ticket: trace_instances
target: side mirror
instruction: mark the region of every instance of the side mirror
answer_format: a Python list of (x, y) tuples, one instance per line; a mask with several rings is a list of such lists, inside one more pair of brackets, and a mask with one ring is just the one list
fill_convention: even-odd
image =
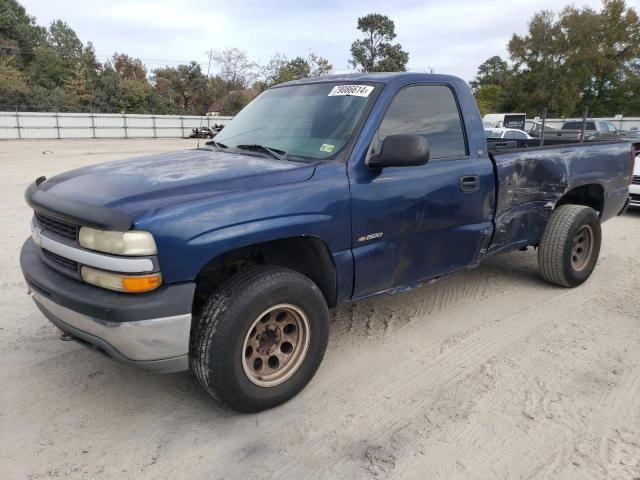
[(411, 134), (398, 134), (387, 136), (383, 142), (380, 152), (371, 156), (366, 163), (367, 167), (374, 169), (379, 169), (387, 167), (417, 166), (426, 164), (429, 160), (429, 150), (427, 141), (423, 136)]

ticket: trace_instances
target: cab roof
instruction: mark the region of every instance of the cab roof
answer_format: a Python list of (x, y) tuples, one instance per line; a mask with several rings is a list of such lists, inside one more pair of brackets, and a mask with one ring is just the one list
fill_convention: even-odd
[(441, 82), (442, 83), (456, 84), (465, 83), (460, 78), (449, 75), (420, 73), (414, 72), (375, 72), (373, 73), (354, 73), (330, 75), (313, 78), (305, 78), (291, 81), (280, 84), (274, 87), (275, 88), (286, 86), (315, 83), (336, 82), (341, 82), (345, 81), (352, 82), (368, 82), (405, 84), (426, 82), (435, 83)]

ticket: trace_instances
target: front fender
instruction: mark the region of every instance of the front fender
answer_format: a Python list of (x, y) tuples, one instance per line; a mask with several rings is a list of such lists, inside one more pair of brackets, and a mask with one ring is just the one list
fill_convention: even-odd
[(214, 258), (226, 252), (254, 244), (287, 238), (305, 236), (317, 237), (323, 240), (333, 255), (350, 250), (350, 217), (348, 184), (344, 164), (332, 163), (318, 166), (315, 175), (308, 181), (274, 186), (245, 192), (235, 192), (213, 198), (205, 202), (177, 205), (169, 211), (141, 222), (135, 227), (151, 231), (156, 239), (161, 272), (166, 283), (193, 281), (204, 265)]

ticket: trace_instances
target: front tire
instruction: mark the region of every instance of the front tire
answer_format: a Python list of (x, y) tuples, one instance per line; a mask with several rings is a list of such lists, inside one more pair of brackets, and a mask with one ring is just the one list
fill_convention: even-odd
[(576, 287), (588, 279), (595, 267), (599, 254), (601, 243), (601, 229), (600, 220), (595, 210), (587, 206), (566, 204), (559, 207), (551, 214), (539, 245), (538, 256), (539, 271), (547, 282), (564, 287)]
[(271, 408), (289, 400), (305, 387), (314, 375), (322, 360), (328, 340), (329, 326), (328, 308), (321, 291), (309, 278), (292, 270), (271, 266), (258, 266), (237, 274), (224, 284), (210, 297), (196, 321), (192, 332), (190, 357), (191, 367), (203, 388), (217, 401), (231, 408), (245, 412), (255, 412)]

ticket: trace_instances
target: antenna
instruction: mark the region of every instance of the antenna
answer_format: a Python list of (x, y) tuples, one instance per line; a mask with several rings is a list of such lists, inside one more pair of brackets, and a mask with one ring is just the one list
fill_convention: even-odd
[[(206, 52), (205, 52), (208, 56), (209, 62), (208, 60), (208, 65), (206, 77), (207, 81), (208, 82), (210, 74), (211, 65), (214, 53), (213, 49)], [(197, 144), (197, 148), (199, 148), (200, 139), (199, 135), (202, 128), (203, 118), (202, 114), (200, 117), (200, 123), (198, 131)], [(203, 113), (206, 115), (207, 111)], [(207, 87), (208, 89), (208, 84)]]

